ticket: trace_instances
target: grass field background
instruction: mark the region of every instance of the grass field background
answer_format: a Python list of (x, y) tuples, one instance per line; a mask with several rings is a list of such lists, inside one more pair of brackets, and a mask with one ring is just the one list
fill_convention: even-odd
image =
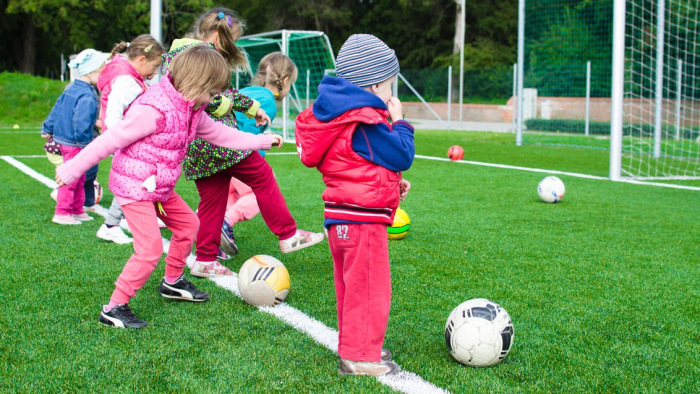
[[(405, 240), (390, 242), (393, 289), (392, 310), (385, 344), (401, 367), (446, 390), (454, 392), (700, 392), (700, 249), (700, 192), (614, 182), (560, 175), (568, 190), (562, 204), (540, 203), (535, 187), (546, 174), (418, 158), (404, 175), (413, 185), (403, 206), (413, 225)], [(123, 392), (186, 391), (392, 392), (375, 378), (346, 378), (337, 375), (337, 356), (305, 334), (243, 302), (237, 296), (206, 279), (188, 278), (213, 296), (204, 304), (169, 302), (156, 293), (164, 268), (163, 262), (130, 304), (137, 315), (151, 324), (143, 331), (111, 329), (96, 322), (100, 306), (108, 301), (115, 280), (132, 251), (131, 246), (102, 242), (94, 236), (103, 218), (75, 226), (59, 226), (50, 222), (54, 208), (49, 188), (0, 159), (0, 293), (3, 299), (0, 322), (0, 391), (118, 391)], [(537, 146), (514, 147), (513, 135), (419, 130), (416, 134), (417, 154), (443, 158), (449, 145), (462, 144), (468, 160), (607, 176), (607, 151)], [(259, 216), (234, 228), (241, 253), (227, 264), (235, 271), (253, 254), (269, 254), (285, 262), (293, 285), (286, 303), (336, 330), (331, 256), (326, 243), (282, 256), (276, 240)], [(515, 329), (514, 345), (503, 364), (480, 370), (455, 363), (445, 347), (443, 331), (448, 314), (462, 301), (484, 297), (499, 303), (510, 313)], [(295, 155), (267, 156), (300, 229), (322, 230), (322, 180), (316, 170), (305, 168)], [(53, 180), (54, 168), (45, 158), (37, 130), (0, 131), (0, 155), (9, 155)], [(199, 200), (193, 183), (181, 179), (176, 189), (194, 209)], [(101, 163), (98, 179), (106, 186), (110, 160)], [(107, 192), (101, 205), (108, 207), (112, 196)], [(281, 151), (294, 151), (289, 143)]]

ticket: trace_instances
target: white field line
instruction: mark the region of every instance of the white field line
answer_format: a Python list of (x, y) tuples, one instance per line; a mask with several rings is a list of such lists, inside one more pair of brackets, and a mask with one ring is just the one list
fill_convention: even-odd
[[(499, 164), (471, 161), (463, 160), (459, 160), (455, 163), (460, 163), (481, 166), (508, 169), (532, 172), (548, 174), (555, 174), (589, 179), (609, 181), (609, 178), (605, 177), (576, 173), (553, 170)], [(622, 182), (632, 184), (671, 188), (678, 189), (700, 191), (700, 187), (687, 186), (655, 182), (650, 182), (631, 179), (622, 179), (618, 182)], [(448, 158), (442, 158), (420, 155), (416, 155), (415, 158), (437, 161), (452, 161)], [(297, 155), (297, 152), (268, 152), (267, 155)], [(12, 157), (27, 158), (43, 158), (47, 156), (43, 155), (18, 155)]]
[[(263, 306), (257, 307), (261, 311), (274, 316), (298, 330), (307, 334), (315, 341), (337, 354), (338, 338), (338, 332), (326, 326), (321, 322), (285, 303), (273, 307)], [(377, 377), (379, 382), (390, 387), (395, 390), (410, 394), (433, 393), (450, 393), (426, 381), (414, 373), (406, 371), (402, 371), (394, 375)], [(0, 156), (4, 160), (26, 174), (51, 188), (56, 188), (56, 182), (50, 179), (11, 157), (7, 156)], [(237, 275), (230, 277), (223, 277), (209, 278), (219, 286), (230, 291), (240, 298), (238, 287)], [(108, 210), (97, 203), (95, 212), (104, 218), (107, 214)], [(191, 268), (197, 256), (190, 254), (187, 259), (187, 266)], [(168, 251), (170, 243), (168, 239), (162, 238), (164, 254)], [(129, 230), (123, 219), (121, 227)]]
[[(458, 160), (454, 163), (460, 163), (481, 166), (508, 169), (532, 172), (548, 174), (556, 174), (589, 179), (609, 181), (609, 178), (584, 174), (535, 168), (490, 163), (462, 160)], [(640, 185), (645, 185), (670, 188), (700, 191), (700, 187), (651, 182), (646, 182), (628, 179), (623, 179), (619, 181), (621, 182)], [(437, 161), (452, 161), (448, 158), (441, 158), (429, 156), (415, 155), (416, 158)]]

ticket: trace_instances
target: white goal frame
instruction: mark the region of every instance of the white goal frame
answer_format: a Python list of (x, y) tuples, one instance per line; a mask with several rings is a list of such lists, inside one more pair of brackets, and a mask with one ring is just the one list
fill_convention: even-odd
[[(613, 50), (612, 73), (610, 155), (609, 179), (616, 181), (632, 179), (637, 180), (691, 180), (700, 179), (697, 154), (699, 141), (692, 141), (692, 131), (699, 123), (695, 114), (700, 105), (697, 100), (683, 95), (683, 76), (684, 64), (681, 59), (665, 59), (665, 45), (666, 25), (672, 22), (665, 19), (668, 9), (666, 0), (655, 0), (655, 16), (654, 37), (655, 63), (654, 68), (653, 95), (646, 96), (629, 94), (625, 91), (629, 86), (628, 75), (635, 59), (630, 48), (637, 43), (627, 37), (627, 28), (640, 28), (636, 26), (630, 27), (631, 22), (627, 20), (628, 8), (636, 6), (635, 1), (615, 0), (613, 14)], [(635, 153), (623, 152), (625, 143), (624, 129), (633, 130), (639, 126), (633, 122), (640, 120), (632, 115), (643, 112), (650, 115), (649, 127), (653, 127), (648, 138), (650, 145), (649, 153), (641, 152)], [(623, 168), (624, 155), (637, 155), (642, 158), (639, 162), (646, 160), (651, 163), (670, 157), (688, 162), (686, 167), (669, 169), (651, 164), (647, 173)], [(663, 146), (669, 141), (690, 145), (689, 156), (680, 156), (664, 151)], [(664, 99), (664, 86), (672, 77), (676, 85), (676, 92), (667, 92)], [(690, 124), (690, 138), (686, 140), (682, 133), (682, 120)], [(690, 113), (690, 117), (682, 115), (682, 105), (684, 113)], [(673, 9), (673, 0), (669, 0), (670, 9)], [(697, 30), (690, 36), (697, 39)], [(668, 76), (672, 72), (676, 76)], [(666, 60), (671, 64), (665, 65)]]

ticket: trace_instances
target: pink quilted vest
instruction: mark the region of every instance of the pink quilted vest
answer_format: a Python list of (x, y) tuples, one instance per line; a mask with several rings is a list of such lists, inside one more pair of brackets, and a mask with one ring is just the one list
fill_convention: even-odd
[[(110, 188), (114, 195), (140, 201), (166, 201), (172, 192), (182, 171), (181, 166), (188, 144), (195, 139), (197, 125), (204, 106), (197, 110), (193, 110), (194, 101), (185, 101), (182, 95), (173, 86), (168, 74), (160, 82), (150, 88), (131, 105), (136, 106), (152, 106), (164, 116), (158, 119), (157, 131), (116, 152), (113, 159), (109, 180)], [(156, 175), (156, 189), (151, 193), (140, 186), (151, 175)]]
[(102, 125), (102, 132), (106, 131), (107, 127), (104, 123), (105, 116), (108, 99), (112, 89), (111, 82), (116, 78), (123, 75), (131, 75), (142, 88), (142, 94), (146, 89), (146, 85), (144, 79), (132, 65), (123, 56), (117, 55), (106, 65), (104, 70), (100, 74), (98, 78), (97, 87), (101, 93), (99, 119)]

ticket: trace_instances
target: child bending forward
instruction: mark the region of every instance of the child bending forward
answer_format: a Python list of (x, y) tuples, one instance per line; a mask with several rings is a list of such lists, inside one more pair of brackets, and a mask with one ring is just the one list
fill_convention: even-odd
[(114, 152), (109, 181), (109, 188), (121, 206), (132, 234), (135, 253), (127, 261), (108, 304), (103, 306), (99, 319), (101, 323), (112, 326), (139, 328), (148, 325), (132, 313), (128, 303), (146, 282), (160, 260), (163, 249), (157, 218), (161, 219), (173, 233), (166, 258), (165, 275), (158, 289), (159, 294), (165, 298), (192, 301), (206, 301), (210, 295), (199, 290), (182, 275), (199, 225), (198, 217), (174, 190), (188, 144), (197, 137), (231, 149), (269, 149), (282, 143), (281, 137), (276, 135), (254, 135), (236, 130), (215, 122), (201, 111), (211, 98), (228, 85), (230, 76), (226, 60), (216, 51), (204, 46), (197, 46), (185, 51), (171, 63), (170, 72), (160, 82), (149, 89), (133, 103), (123, 120), (111, 127), (109, 132), (91, 143), (73, 159), (56, 170), (56, 180), (59, 185), (70, 184), (80, 177), (88, 168)]

